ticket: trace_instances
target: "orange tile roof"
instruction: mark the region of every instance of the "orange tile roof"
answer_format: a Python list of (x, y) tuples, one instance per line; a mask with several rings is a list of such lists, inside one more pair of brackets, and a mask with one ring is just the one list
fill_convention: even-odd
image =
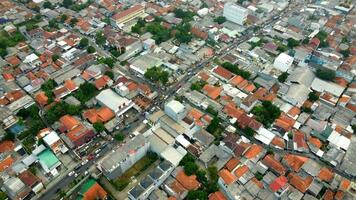
[(321, 180), (328, 182), (332, 181), (333, 177), (334, 177), (334, 173), (328, 168), (327, 167), (323, 167), (323, 169), (322, 167), (318, 175), (318, 178)]
[(227, 114), (228, 116), (238, 119), (244, 112), (244, 111), (236, 107), (237, 106), (233, 104), (235, 103), (230, 103), (226, 105), (225, 106), (223, 110), (223, 112)]
[(76, 91), (74, 90), (78, 89), (78, 87), (75, 83), (74, 81), (69, 79), (70, 80), (66, 80), (64, 84), (65, 89), (66, 88), (70, 91)]
[(262, 146), (255, 144), (253, 144), (247, 151), (244, 155), (247, 159), (251, 159), (255, 157), (262, 152), (263, 148)]
[(301, 192), (304, 193), (305, 193), (311, 184), (313, 180), (313, 177), (309, 176), (305, 177), (304, 179), (295, 173), (293, 172), (292, 172), (288, 174), (288, 178), (291, 185), (292, 185)]
[(283, 158), (284, 162), (285, 160), (286, 162), (294, 171), (299, 172), (299, 171), (302, 166), (309, 158), (295, 155), (290, 154), (286, 154)]
[(328, 189), (325, 193), (323, 197), (323, 200), (333, 200), (334, 198), (334, 193), (330, 190)]
[(113, 118), (114, 118), (115, 114), (114, 112), (107, 107), (106, 108), (105, 106), (98, 109), (92, 109), (86, 110), (83, 114), (84, 118), (88, 119), (92, 124), (96, 123), (97, 122), (103, 122), (103, 123), (107, 122)]
[(15, 161), (10, 155), (8, 156), (4, 159), (0, 161), (0, 172), (2, 172), (8, 168), (8, 167), (12, 166), (12, 165)]
[(13, 75), (10, 73), (3, 73), (2, 75), (6, 82), (7, 81), (13, 81), (14, 79)]
[(175, 180), (168, 186), (176, 193), (181, 194), (185, 192), (186, 191), (188, 191), (176, 180)]
[(224, 183), (228, 185), (231, 184), (236, 181), (236, 177), (230, 172), (226, 169), (221, 169), (223, 170), (220, 170), (218, 174), (224, 181)]
[(5, 140), (1, 142), (0, 145), (0, 153), (2, 153), (14, 150), (15, 145), (13, 144), (15, 143), (9, 140)]
[(143, 6), (138, 4), (139, 5), (136, 5), (125, 10), (116, 14), (113, 16), (112, 17), (113, 19), (117, 21), (123, 19), (121, 18), (125, 18), (125, 17), (141, 10), (145, 8)]
[(221, 87), (217, 87), (207, 84), (203, 87), (203, 89), (210, 98), (214, 100), (218, 98), (219, 97), (221, 92), (222, 92), (222, 88)]
[(339, 190), (345, 191), (348, 190), (351, 184), (350, 180), (349, 180), (345, 178), (344, 177), (340, 183), (339, 188)]
[(228, 70), (220, 66), (216, 67), (213, 71), (213, 72), (227, 80), (229, 80), (234, 76), (233, 73), (232, 73)]
[(244, 166), (241, 166), (234, 171), (235, 176), (239, 179), (241, 177), (250, 170), (249, 169), (246, 165), (242, 165)]
[(62, 125), (68, 130), (71, 130), (79, 125), (80, 123), (77, 119), (72, 116), (68, 115), (63, 115), (65, 116), (62, 116), (59, 120)]
[(21, 64), (21, 61), (17, 56), (13, 55), (15, 56), (10, 56), (5, 59), (7, 62), (13, 66), (17, 66), (17, 65)]
[(277, 146), (283, 149), (285, 148), (285, 142), (283, 138), (276, 136), (272, 139), (271, 143), (272, 145)]
[(244, 78), (238, 75), (236, 76), (232, 79), (230, 81), (231, 84), (235, 86), (239, 85), (241, 82), (245, 80)]
[(277, 119), (276, 118), (275, 123), (274, 125), (284, 129), (286, 131), (290, 131), (293, 126), (295, 122), (295, 120), (291, 118), (284, 114), (280, 114), (282, 115)]
[(108, 194), (98, 183), (95, 183), (92, 187), (83, 194), (83, 200), (94, 200), (99, 199), (103, 200), (107, 198)]
[(45, 93), (45, 92), (42, 91), (38, 93), (35, 97), (36, 102), (42, 106), (42, 107), (48, 104), (48, 98)]
[(131, 82), (127, 84), (127, 87), (129, 91), (134, 91), (138, 89), (138, 85), (134, 82)]
[(254, 182), (260, 189), (263, 189), (264, 187), (262, 182), (256, 179), (258, 178), (255, 177), (251, 179), (253, 183)]
[(340, 191), (337, 191), (334, 197), (335, 200), (342, 200), (344, 196), (344, 192), (339, 190)]
[(297, 107), (295, 106), (293, 107), (289, 110), (287, 114), (292, 117), (294, 117), (300, 114), (300, 109)]
[(279, 161), (275, 159), (273, 155), (270, 154), (266, 156), (265, 157), (262, 161), (262, 163), (271, 169), (275, 171), (280, 175), (284, 175), (286, 173), (286, 169), (284, 167)]
[(243, 81), (239, 83), (236, 87), (240, 89), (243, 89), (244, 88), (249, 84), (247, 80), (243, 80)]
[(320, 149), (322, 145), (322, 143), (318, 138), (314, 137), (310, 137), (309, 136), (308, 141), (316, 147)]
[(302, 132), (298, 130), (293, 130), (294, 136), (293, 135), (293, 140), (296, 144), (298, 148), (303, 148), (307, 149), (308, 147), (308, 146), (305, 140), (305, 134)]
[(206, 72), (202, 71), (201, 72), (200, 71), (198, 75), (200, 78), (201, 79), (205, 81), (207, 81), (210, 77)]
[(237, 166), (240, 161), (236, 158), (232, 157), (234, 158), (232, 158), (227, 162), (225, 166), (230, 172)]
[(242, 89), (248, 92), (253, 92), (256, 88), (254, 84), (252, 83), (249, 84), (245, 87)]
[(204, 114), (197, 109), (193, 108), (192, 108), (187, 115), (191, 117), (195, 120), (199, 120), (203, 115)]
[(196, 175), (193, 175), (189, 176), (185, 174), (184, 170), (181, 170), (177, 175), (176, 177), (175, 177), (180, 184), (185, 188), (188, 190), (194, 190), (200, 187), (200, 183), (197, 180)]
[(5, 97), (11, 102), (13, 102), (23, 97), (24, 95), (24, 93), (20, 90), (15, 90), (11, 91), (5, 94)]
[(222, 192), (218, 191), (217, 192), (211, 193), (209, 196), (209, 200), (227, 200), (227, 199)]
[(106, 76), (108, 75), (103, 75), (103, 76), (99, 78), (94, 81), (95, 86), (97, 89), (101, 89), (106, 86), (109, 81), (111, 80), (110, 77)]

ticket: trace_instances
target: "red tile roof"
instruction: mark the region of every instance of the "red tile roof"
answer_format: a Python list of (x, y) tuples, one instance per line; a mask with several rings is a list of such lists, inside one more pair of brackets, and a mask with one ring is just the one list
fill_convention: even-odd
[(130, 14), (137, 12), (142, 9), (143, 9), (145, 8), (141, 5), (136, 5), (123, 11), (118, 13), (111, 17), (113, 18), (113, 19), (117, 21), (118, 20), (120, 20), (128, 15), (132, 15)]
[(284, 175), (286, 173), (286, 169), (284, 167), (279, 161), (275, 159), (273, 155), (270, 154), (266, 156), (265, 157), (262, 161), (262, 163), (268, 167), (272, 170), (276, 171), (280, 175)]
[(48, 98), (45, 93), (45, 92), (42, 91), (38, 93), (35, 97), (36, 102), (42, 106), (42, 107), (48, 104)]
[(285, 160), (286, 162), (294, 171), (299, 172), (300, 169), (305, 162), (308, 161), (309, 158), (295, 155), (290, 154), (286, 154), (283, 158), (284, 162)]
[(225, 166), (230, 172), (238, 165), (240, 161), (236, 158), (232, 157), (234, 158), (232, 158), (227, 162)]
[(94, 184), (94, 185), (83, 194), (83, 200), (94, 200), (98, 199), (103, 200), (107, 199), (108, 193), (97, 183)]
[(213, 71), (215, 73), (221, 77), (222, 77), (227, 80), (229, 80), (234, 76), (233, 73), (232, 73), (228, 70), (220, 66), (216, 67)]
[(235, 176), (239, 179), (241, 177), (249, 171), (249, 168), (245, 165), (238, 167), (234, 172)]
[(110, 77), (106, 76), (108, 75), (103, 75), (103, 76), (99, 78), (94, 81), (95, 87), (99, 90), (103, 88), (107, 85), (109, 81), (111, 81)]
[(345, 191), (348, 190), (351, 184), (350, 180), (349, 180), (345, 178), (344, 177), (340, 183), (339, 188), (339, 190)]
[(318, 175), (318, 178), (321, 180), (328, 182), (332, 181), (333, 177), (334, 177), (334, 173), (328, 168), (327, 167), (323, 167), (323, 169), (322, 167)]
[(70, 91), (74, 91), (79, 88), (75, 83), (74, 81), (69, 79), (70, 80), (66, 80), (64, 84), (64, 87), (68, 89)]
[(219, 171), (218, 175), (223, 179), (224, 183), (228, 185), (231, 184), (236, 181), (236, 177), (230, 172), (226, 169), (223, 169)]
[(107, 107), (101, 107), (103, 108), (95, 109), (90, 109), (84, 112), (83, 114), (84, 118), (88, 119), (92, 124), (96, 123), (97, 122), (103, 122), (103, 123), (107, 122), (113, 118), (115, 117), (115, 113)]
[(185, 188), (188, 190), (194, 190), (199, 188), (200, 187), (200, 183), (197, 180), (196, 175), (193, 175), (189, 176), (185, 174), (184, 170), (181, 170), (177, 175), (176, 177), (175, 177), (180, 184)]
[(222, 92), (222, 88), (221, 87), (217, 87), (207, 84), (203, 87), (203, 91), (205, 91), (206, 95), (210, 97), (210, 98), (214, 100), (218, 98), (219, 97), (221, 92)]
[(68, 115), (63, 115), (65, 116), (62, 116), (59, 120), (62, 125), (67, 129), (65, 130), (71, 130), (79, 125), (80, 123), (77, 119), (72, 116)]
[(14, 144), (15, 143), (9, 140), (5, 140), (1, 142), (0, 145), (0, 153), (8, 152), (9, 151), (13, 151), (15, 146)]
[(31, 187), (38, 183), (39, 181), (40, 183), (40, 179), (30, 172), (31, 171), (25, 170), (27, 171), (24, 171), (18, 175), (18, 176), (24, 184)]
[(263, 148), (262, 146), (255, 144), (253, 144), (247, 151), (244, 155), (247, 159), (252, 159), (262, 152)]
[(211, 193), (209, 196), (209, 200), (227, 200), (227, 199), (222, 192), (218, 191), (217, 192)]
[(288, 183), (288, 179), (284, 176), (279, 176), (281, 177), (276, 178), (269, 186), (272, 191), (275, 192), (276, 192), (282, 188)]
[(8, 155), (10, 156), (8, 156), (2, 160), (0, 162), (0, 172), (2, 172), (8, 168), (12, 166), (12, 164), (16, 161), (11, 157), (13, 156)]
[(313, 177), (309, 176), (305, 177), (304, 179), (295, 173), (293, 172), (292, 172), (288, 174), (288, 178), (290, 182), (291, 186), (292, 185), (301, 192), (304, 193), (305, 193), (311, 184), (313, 180)]

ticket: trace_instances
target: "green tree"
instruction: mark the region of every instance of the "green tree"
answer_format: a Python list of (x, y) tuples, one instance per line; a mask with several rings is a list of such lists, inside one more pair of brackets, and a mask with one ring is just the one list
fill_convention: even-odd
[(317, 101), (319, 98), (319, 96), (315, 93), (317, 92), (312, 91), (314, 92), (310, 92), (308, 95), (308, 100), (309, 100), (313, 102)]
[(43, 8), (53, 9), (53, 6), (51, 2), (46, 1), (46, 2), (43, 3)]
[(308, 37), (304, 38), (305, 39), (301, 42), (304, 44), (309, 44), (310, 41)]
[(184, 22), (188, 22), (192, 20), (195, 14), (193, 12), (189, 11), (185, 11), (181, 9), (177, 8), (173, 11), (174, 13), (177, 18), (181, 18)]
[(287, 72), (283, 72), (282, 74), (278, 76), (278, 81), (282, 83), (284, 83), (288, 77), (289, 74)]
[(186, 163), (191, 162), (195, 162), (196, 159), (195, 158), (192, 154), (188, 153), (187, 153), (180, 162), (179, 165), (182, 166), (186, 165)]
[(84, 48), (88, 46), (89, 42), (89, 40), (85, 37), (84, 37), (80, 40), (79, 45), (79, 47), (82, 48)]
[(184, 169), (185, 173), (189, 176), (195, 174), (199, 168), (198, 167), (194, 162), (189, 162), (184, 165)]
[(87, 49), (87, 53), (91, 54), (96, 52), (96, 49), (92, 46), (88, 46)]
[(219, 138), (221, 135), (222, 130), (223, 132), (223, 128), (221, 124), (221, 119), (217, 117), (214, 117), (211, 122), (207, 127), (206, 129), (209, 133), (213, 134), (216, 138)]
[(100, 63), (105, 64), (111, 68), (113, 68), (116, 61), (114, 58), (110, 57), (103, 57), (98, 59), (98, 63)]
[(192, 90), (201, 91), (203, 87), (208, 83), (204, 82), (206, 81), (200, 80), (192, 83), (190, 89)]
[(222, 23), (226, 22), (226, 18), (224, 16), (220, 16), (216, 18), (215, 17), (214, 22), (215, 22), (219, 24), (224, 24)]
[(106, 39), (102, 31), (100, 31), (96, 33), (95, 36), (95, 40), (98, 45), (104, 45), (106, 43)]
[(257, 172), (255, 175), (255, 178), (260, 181), (263, 179), (263, 175), (261, 173)]
[(344, 57), (345, 58), (349, 57), (350, 53), (350, 50), (348, 49), (344, 50), (340, 50), (340, 52)]
[(53, 62), (55, 62), (61, 57), (57, 54), (53, 54), (52, 57), (51, 57)]
[(63, 0), (62, 5), (66, 8), (70, 8), (70, 6), (72, 6), (74, 4), (72, 0)]
[(98, 132), (102, 132), (106, 129), (105, 128), (104, 124), (100, 122), (97, 122), (93, 124), (93, 126), (97, 133)]
[(335, 71), (325, 68), (319, 68), (318, 70), (317, 68), (316, 75), (317, 77), (324, 80), (331, 81), (335, 79), (336, 75)]
[(65, 14), (62, 14), (60, 18), (60, 20), (62, 23), (66, 21), (68, 18), (69, 17)]
[(115, 139), (120, 142), (124, 140), (125, 139), (125, 135), (122, 133), (118, 133), (115, 135)]
[(252, 112), (255, 116), (256, 120), (262, 123), (265, 127), (269, 127), (274, 121), (276, 119), (280, 116), (281, 112), (279, 108), (271, 103), (270, 101), (264, 101), (263, 100), (262, 105), (258, 105), (253, 108), (252, 111)]
[(199, 189), (200, 190), (189, 191), (187, 197), (186, 196), (187, 200), (204, 200), (208, 199), (208, 195), (206, 191)]
[(0, 200), (3, 200), (8, 199), (7, 194), (4, 192), (0, 191)]
[(250, 138), (254, 136), (255, 132), (252, 128), (248, 127), (246, 127), (243, 131), (249, 138), (250, 136)]
[(111, 71), (106, 71), (105, 74), (106, 75), (112, 79), (114, 79), (114, 73)]
[(76, 18), (71, 18), (70, 23), (70, 24), (72, 27), (75, 26), (78, 21), (78, 19)]
[(168, 82), (169, 78), (169, 73), (160, 67), (158, 67), (154, 66), (146, 70), (145, 75), (144, 73), (145, 78), (146, 78), (154, 82), (159, 82), (163, 84), (164, 85)]
[(237, 75), (239, 75), (244, 78), (247, 79), (249, 79), (251, 75), (249, 72), (241, 69), (240, 70), (238, 66), (228, 62), (226, 62), (222, 64), (222, 67)]
[(287, 41), (288, 42), (287, 46), (291, 48), (292, 48), (296, 47), (300, 45), (300, 42), (292, 38), (288, 38)]

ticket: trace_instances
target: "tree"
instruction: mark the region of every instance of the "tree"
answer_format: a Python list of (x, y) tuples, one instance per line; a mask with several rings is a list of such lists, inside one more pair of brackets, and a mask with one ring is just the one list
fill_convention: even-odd
[(112, 79), (114, 79), (114, 73), (111, 71), (106, 71), (105, 74), (106, 75)]
[(195, 160), (196, 160), (192, 154), (188, 153), (187, 153), (180, 162), (179, 164), (180, 166), (184, 166), (186, 163), (191, 162), (195, 162)]
[(186, 174), (187, 175), (189, 176), (195, 174), (199, 168), (198, 167), (194, 162), (189, 162), (184, 165), (184, 170)]
[(102, 31), (100, 31), (96, 33), (95, 36), (95, 40), (98, 45), (104, 45), (106, 43), (106, 39)]
[(76, 18), (72, 18), (70, 21), (70, 25), (73, 26), (75, 26), (78, 21), (78, 19)]
[(287, 72), (283, 72), (282, 74), (278, 76), (278, 81), (282, 83), (284, 83), (288, 77), (289, 74)]
[(226, 22), (226, 18), (224, 16), (220, 16), (216, 18), (215, 17), (214, 22), (215, 22), (219, 24), (224, 24), (222, 23)]
[(51, 19), (50, 21), (49, 19), (48, 26), (48, 27), (58, 29), (59, 28), (57, 23), (56, 19)]
[(66, 21), (68, 18), (68, 16), (64, 14), (62, 14), (60, 18), (60, 20), (62, 23)]
[(190, 89), (192, 90), (201, 91), (203, 87), (208, 83), (204, 82), (206, 81), (200, 80), (192, 83)]
[(340, 50), (340, 52), (344, 57), (345, 58), (349, 57), (350, 51), (351, 50), (348, 49), (344, 50)]
[(221, 131), (222, 133), (223, 129), (220, 123), (221, 121), (221, 119), (217, 117), (214, 117), (211, 122), (206, 129), (209, 133), (213, 134), (216, 138), (219, 138), (221, 135)]
[(0, 191), (0, 200), (3, 200), (8, 199), (7, 194), (4, 192)]
[(304, 44), (309, 44), (310, 41), (308, 37), (307, 37), (301, 42)]
[(257, 172), (255, 175), (255, 178), (260, 181), (263, 179), (263, 175), (261, 173)]
[(243, 70), (238, 68), (238, 65), (235, 65), (231, 63), (227, 62), (226, 62), (222, 64), (222, 67), (237, 75), (239, 75), (244, 78), (247, 79), (249, 79), (251, 75), (250, 72)]
[(53, 62), (55, 62), (61, 57), (57, 54), (53, 54), (52, 57), (51, 57)]
[(53, 9), (53, 6), (51, 2), (46, 1), (46, 2), (43, 3), (43, 8)]
[(208, 199), (208, 195), (206, 191), (199, 189), (200, 190), (189, 191), (187, 197), (186, 196), (187, 200), (204, 200)]
[(113, 68), (116, 61), (114, 58), (110, 57), (103, 57), (101, 58), (100, 58), (97, 60), (99, 64), (100, 63), (105, 64), (111, 68)]
[(252, 111), (252, 112), (255, 116), (256, 120), (262, 123), (265, 127), (269, 127), (274, 121), (276, 119), (280, 116), (281, 112), (279, 108), (271, 103), (270, 101), (264, 101), (263, 100), (262, 105), (258, 105), (253, 108)]
[(88, 46), (87, 49), (87, 53), (91, 54), (96, 52), (96, 49), (92, 46)]
[(335, 71), (325, 68), (319, 68), (318, 70), (317, 68), (316, 75), (317, 77), (324, 80), (330, 81), (334, 80), (336, 75)]
[(168, 82), (169, 78), (169, 73), (160, 67), (158, 67), (154, 66), (146, 70), (144, 77), (154, 82), (159, 82), (163, 84), (164, 85)]
[(319, 96), (313, 91), (314, 92), (310, 92), (308, 95), (308, 100), (312, 101), (313, 102), (317, 101), (319, 98)]
[(122, 133), (118, 133), (115, 135), (115, 139), (120, 142), (124, 140), (125, 139), (125, 135)]
[(100, 122), (97, 122), (93, 124), (94, 129), (98, 132), (102, 132), (106, 129), (105, 128), (104, 124)]
[(83, 37), (80, 41), (79, 43), (79, 47), (82, 48), (87, 47), (89, 43), (89, 40), (87, 38)]
[(40, 12), (41, 8), (40, 7), (36, 5), (37, 6), (35, 6), (31, 9), (36, 12)]
[(181, 18), (184, 22), (188, 22), (192, 20), (195, 14), (193, 12), (189, 11), (185, 11), (181, 9), (177, 8), (173, 11), (174, 13), (177, 18)]
[(250, 138), (254, 136), (255, 132), (252, 128), (248, 127), (246, 127), (243, 131), (249, 138), (250, 136)]
[(73, 5), (73, 1), (71, 0), (63, 0), (62, 5), (66, 8), (68, 8)]
[(287, 41), (288, 42), (287, 46), (291, 48), (292, 48), (296, 47), (300, 45), (300, 42), (292, 38), (288, 38)]

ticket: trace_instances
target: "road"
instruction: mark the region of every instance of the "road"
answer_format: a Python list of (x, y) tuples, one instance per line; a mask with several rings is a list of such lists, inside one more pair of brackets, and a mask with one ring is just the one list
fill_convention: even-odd
[[(196, 66), (191, 72), (186, 74), (178, 81), (166, 90), (161, 89), (160, 87), (153, 84), (145, 79), (139, 78), (134, 75), (128, 70), (124, 68), (115, 69), (122, 72), (130, 78), (140, 83), (144, 83), (152, 86), (153, 90), (157, 91), (160, 95), (159, 96), (164, 96), (168, 99), (174, 96), (181, 85), (187, 83), (189, 79), (196, 75), (200, 71), (206, 66), (215, 58), (221, 58), (229, 53), (228, 49), (234, 48), (238, 45), (248, 40), (254, 36), (250, 34), (246, 34), (235, 40), (234, 42), (217, 52), (215, 56), (204, 60), (196, 65)], [(76, 177), (67, 175), (59, 181), (53, 186), (47, 189), (44, 194), (37, 199), (44, 200), (53, 199), (53, 198), (59, 190), (64, 188), (73, 181)], [(95, 47), (100, 54), (107, 57), (112, 55), (104, 49), (97, 45), (93, 41), (93, 39), (86, 36), (82, 34), (78, 33), (83, 37), (85, 37), (89, 39), (91, 45)], [(279, 19), (272, 17), (260, 25), (261, 28), (254, 35), (261, 35), (262, 31), (265, 26), (270, 25), (274, 23)], [(84, 173), (90, 166), (95, 165), (95, 159), (80, 167), (76, 172), (80, 174)], [(140, 124), (144, 119), (143, 115), (138, 115), (135, 121), (135, 124)], [(101, 154), (100, 152), (101, 157), (111, 150), (108, 146), (102, 149)], [(279, 13), (279, 16), (284, 16), (292, 3), (290, 3), (287, 8)], [(158, 98), (156, 106), (161, 107), (165, 102), (159, 99)], [(122, 131), (127, 133), (131, 132), (136, 127), (132, 126), (130, 128)], [(246, 29), (247, 32), (251, 32), (252, 27)], [(148, 110), (155, 106), (156, 105), (152, 105)]]

